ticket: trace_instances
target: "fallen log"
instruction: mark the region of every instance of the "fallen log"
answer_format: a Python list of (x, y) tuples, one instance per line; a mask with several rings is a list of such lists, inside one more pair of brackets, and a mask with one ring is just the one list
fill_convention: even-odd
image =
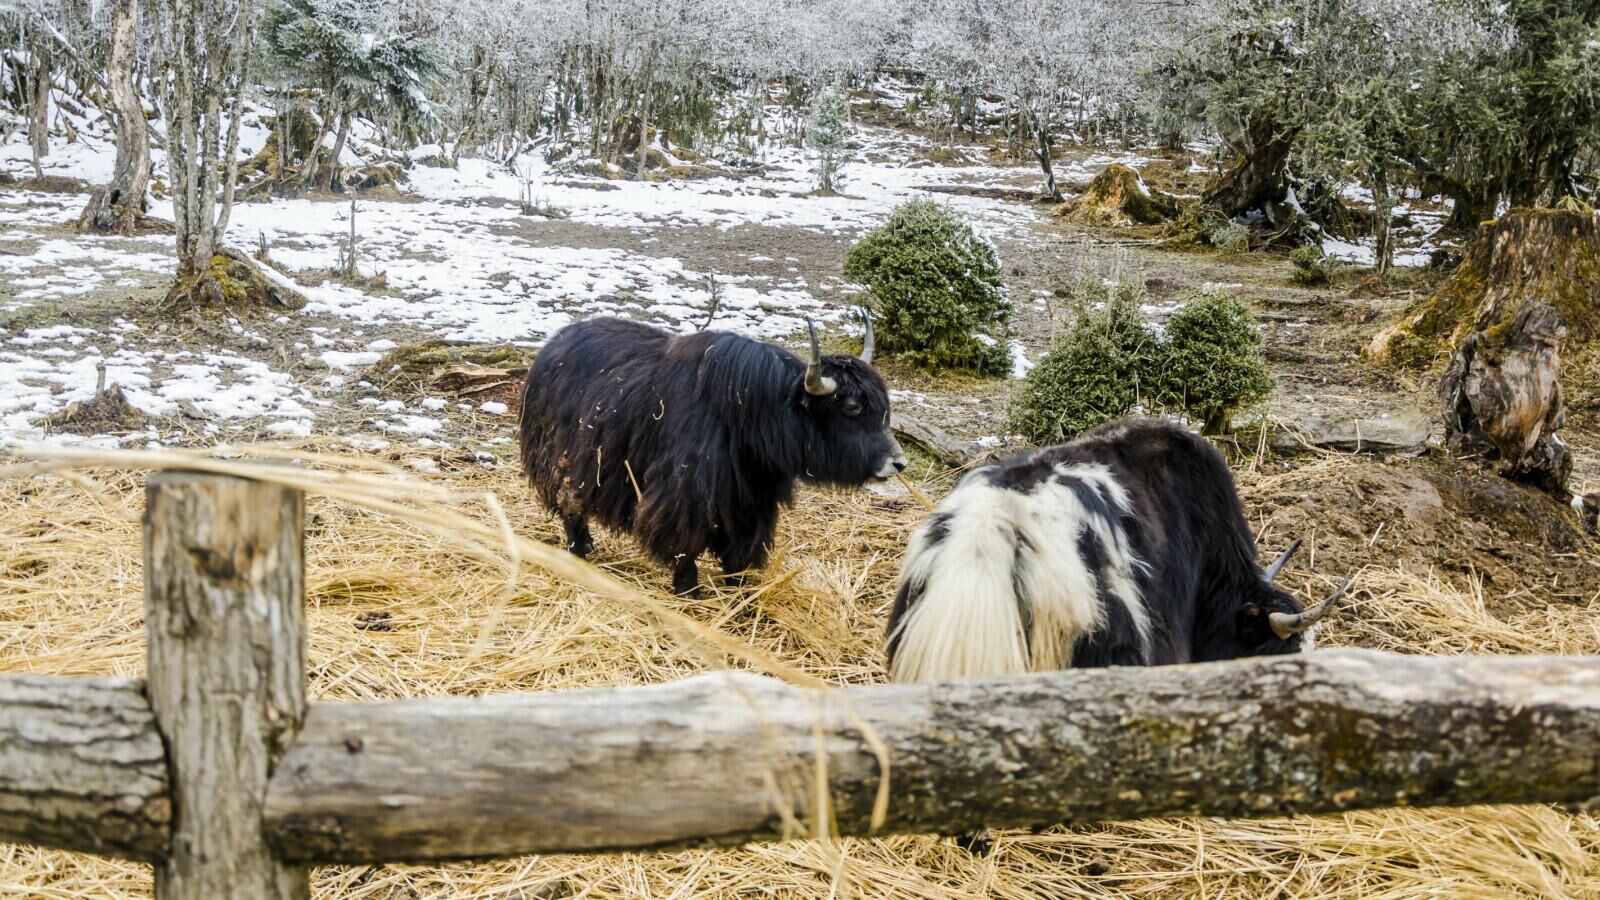
[[(1008, 187), (965, 185), (961, 184), (947, 185), (918, 185), (914, 189), (929, 192), (950, 195), (978, 197), (988, 199), (1011, 200), (1032, 203), (1041, 201), (1040, 193), (1036, 190)], [(1071, 190), (1073, 185), (1062, 185), (1064, 190)]]
[[(1600, 657), (1418, 657), (1340, 650), (1215, 664), (1080, 671), (936, 685), (882, 685), (819, 693), (750, 674), (717, 673), (659, 686), (534, 695), (315, 705), (270, 783), (263, 820), (278, 853), (295, 862), (357, 863), (726, 845), (803, 836), (801, 825), (818, 807), (815, 773), (825, 770), (831, 822), (839, 835), (972, 832), (987, 827), (1083, 824), (1157, 816), (1270, 816), (1381, 807), (1540, 802), (1593, 803), (1600, 799)], [(875, 745), (889, 760), (887, 784)]]
[(989, 453), (986, 449), (974, 442), (958, 440), (942, 430), (920, 419), (896, 410), (891, 417), (891, 429), (900, 438), (925, 450), (952, 468), (962, 468), (984, 458)]
[[(1366, 650), (1332, 650), (1299, 655), (1173, 667), (1088, 670), (932, 685), (875, 685), (819, 693), (748, 673), (718, 672), (658, 686), (488, 697), (313, 705), (267, 786), (260, 824), (278, 859), (288, 863), (370, 863), (713, 846), (805, 836), (818, 801), (816, 773), (826, 772), (826, 810), (837, 835), (909, 833), (964, 834), (990, 827), (1087, 824), (1156, 816), (1272, 816), (1383, 807), (1518, 803), (1600, 804), (1600, 657), (1411, 657)], [(148, 860), (163, 858), (171, 825), (163, 749), (138, 682), (13, 676), (0, 679), (0, 839)]]

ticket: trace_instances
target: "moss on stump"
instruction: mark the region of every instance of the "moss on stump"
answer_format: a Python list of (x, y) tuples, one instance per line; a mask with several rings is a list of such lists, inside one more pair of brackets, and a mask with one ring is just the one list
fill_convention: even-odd
[(1600, 216), (1576, 210), (1515, 208), (1500, 219), (1482, 224), (1462, 263), (1435, 294), (1416, 304), (1398, 321), (1379, 332), (1367, 348), (1372, 361), (1400, 368), (1423, 369), (1443, 360), (1471, 333), (1483, 331), (1487, 348), (1501, 342), (1517, 313), (1528, 303), (1546, 303), (1560, 313), (1574, 341), (1587, 342), (1600, 336)]
[(1177, 205), (1172, 199), (1149, 190), (1135, 169), (1119, 163), (1113, 163), (1095, 177), (1082, 194), (1062, 206), (1057, 213), (1068, 221), (1080, 224), (1102, 226), (1150, 225), (1167, 221), (1177, 214)]
[(280, 309), (300, 309), (306, 304), (306, 298), (283, 281), (273, 279), (244, 254), (232, 249), (224, 249), (213, 256), (205, 268), (189, 275), (180, 277), (169, 291), (165, 302), (169, 307), (184, 304), (204, 308), (225, 308), (236, 311), (253, 308)]

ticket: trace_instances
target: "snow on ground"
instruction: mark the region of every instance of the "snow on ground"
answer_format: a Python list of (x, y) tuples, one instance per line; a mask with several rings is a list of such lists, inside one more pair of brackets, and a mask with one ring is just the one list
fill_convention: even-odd
[[(1027, 209), (986, 198), (927, 194), (918, 186), (940, 184), (1009, 184), (1029, 169), (986, 165), (947, 167), (912, 164), (917, 145), (887, 129), (861, 128), (840, 196), (814, 197), (810, 162), (798, 148), (767, 150), (760, 174), (645, 183), (582, 175), (530, 155), (510, 166), (464, 158), (456, 170), (413, 165), (406, 196), (390, 200), (361, 199), (355, 212), (362, 274), (384, 273), (387, 288), (369, 292), (328, 280), (300, 289), (310, 300), (306, 313), (347, 321), (349, 333), (401, 324), (444, 338), (538, 345), (566, 323), (597, 314), (629, 315), (685, 332), (701, 326), (711, 305), (710, 280), (716, 278), (717, 326), (764, 338), (791, 336), (801, 330), (806, 316), (855, 328), (844, 313), (853, 288), (838, 278), (809, 284), (780, 246), (748, 258), (763, 274), (701, 272), (675, 256), (615, 247), (553, 245), (519, 209), (525, 180), (537, 205), (561, 211), (567, 228), (630, 231), (628, 246), (649, 248), (665, 229), (693, 226), (727, 229), (753, 225), (852, 236), (881, 223), (895, 206), (913, 197), (932, 196), (958, 209), (991, 239), (1027, 228)], [(394, 342), (352, 341), (348, 333), (317, 327), (297, 349), (329, 372), (309, 386), (261, 361), (171, 347), (131, 326), (108, 335), (72, 328), (0, 330), (0, 446), (43, 437), (36, 420), (92, 393), (99, 361), (137, 409), (156, 416), (188, 415), (211, 433), (233, 421), (262, 420), (273, 434), (310, 434), (325, 392), (344, 388), (352, 372), (377, 360)], [(60, 307), (65, 319), (75, 298), (123, 288), (158, 287), (173, 267), (170, 237), (106, 238), (77, 235), (70, 230), (87, 195), (0, 191), (0, 313)], [(228, 241), (251, 249), (264, 238), (279, 270), (299, 274), (334, 268), (350, 224), (348, 203), (276, 200), (235, 206)], [(79, 123), (77, 140), (53, 143), (45, 173), (102, 182), (110, 174), (114, 148), (93, 123)], [(371, 426), (390, 435), (425, 436), (440, 429), (432, 406), (409, 409), (372, 409)], [(0, 169), (23, 179), (32, 175), (25, 145), (0, 145)], [(251, 154), (267, 136), (256, 112), (244, 119), (241, 155)], [(171, 202), (158, 200), (151, 213), (170, 220)]]

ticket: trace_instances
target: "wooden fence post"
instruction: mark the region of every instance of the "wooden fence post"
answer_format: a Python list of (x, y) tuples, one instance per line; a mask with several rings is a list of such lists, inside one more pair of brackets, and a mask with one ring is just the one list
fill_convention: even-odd
[(148, 479), (145, 520), (145, 616), (149, 658), (148, 692), (169, 763), (173, 817), (169, 855), (154, 870), (157, 900), (210, 900), (221, 897), (278, 900), (309, 897), (308, 869), (278, 862), (265, 841), (261, 813), (269, 777), (305, 717), (303, 498), (299, 492), (279, 486), (219, 475), (173, 472)]

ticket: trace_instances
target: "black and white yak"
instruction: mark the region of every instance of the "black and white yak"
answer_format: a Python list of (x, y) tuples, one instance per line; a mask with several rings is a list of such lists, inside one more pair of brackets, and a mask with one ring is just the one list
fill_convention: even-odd
[(1264, 572), (1258, 567), (1255, 542), (1227, 464), (1217, 449), (1175, 422), (1146, 419), (1111, 423), (1065, 445), (1029, 452), (969, 473), (912, 537), (888, 628), (888, 665), (892, 681), (913, 682), (1114, 665), (1158, 665), (1298, 652), (1314, 644), (1313, 627), (1348, 585), (1348, 581), (1310, 612), (1272, 581), (1299, 543), (1290, 547)]
[(809, 362), (779, 347), (726, 332), (704, 331), (679, 337), (647, 324), (619, 318), (594, 318), (562, 328), (539, 352), (525, 382), (519, 432), (523, 469), (544, 504), (562, 517), (568, 549), (582, 557), (593, 549), (589, 520), (634, 534), (651, 556), (674, 569), (673, 589), (682, 595), (698, 593), (697, 557), (709, 548), (729, 575), (765, 565), (781, 507), (792, 502), (796, 480), (850, 486), (896, 475), (907, 463), (890, 429), (890, 400), (885, 382), (871, 365), (873, 340), (869, 320), (863, 356), (821, 355), (811, 322)]

